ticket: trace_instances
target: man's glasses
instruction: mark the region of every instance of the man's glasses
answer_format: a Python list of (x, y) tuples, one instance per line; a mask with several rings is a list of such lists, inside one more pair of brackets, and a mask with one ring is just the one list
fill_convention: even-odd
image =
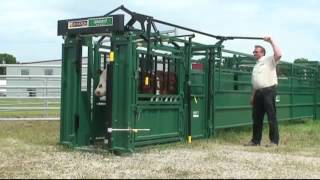
[(259, 51), (253, 51), (253, 54), (260, 53)]

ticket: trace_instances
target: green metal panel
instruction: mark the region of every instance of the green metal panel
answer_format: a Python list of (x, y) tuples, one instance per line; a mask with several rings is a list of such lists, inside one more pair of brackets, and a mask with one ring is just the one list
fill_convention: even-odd
[(167, 106), (155, 105), (153, 106), (139, 106), (137, 110), (138, 114), (137, 113), (137, 118), (135, 121), (135, 128), (140, 129), (150, 129), (150, 131), (140, 132), (141, 133), (136, 133), (135, 137), (135, 141), (136, 145), (143, 144), (142, 142), (150, 141), (148, 143), (150, 144), (158, 142), (161, 142), (161, 140), (169, 138), (175, 138), (181, 141), (182, 137), (182, 133), (181, 118), (180, 119), (181, 114), (179, 106)]
[(204, 96), (196, 95), (190, 95), (193, 96), (193, 100), (191, 100), (191, 116), (191, 134), (192, 138), (202, 138), (206, 136), (207, 129), (207, 118), (205, 106), (206, 101), (205, 100)]
[[(132, 94), (129, 94), (135, 92), (136, 88), (133, 87), (134, 74), (132, 72), (132, 64), (133, 60), (132, 53), (132, 47), (131, 42), (126, 40), (125, 37), (117, 36), (112, 37), (112, 48), (114, 52), (115, 59), (114, 64), (113, 78), (112, 80), (113, 84), (112, 91), (112, 129), (122, 129), (133, 128), (133, 124), (132, 122), (134, 117), (132, 109), (133, 102), (132, 101)], [(128, 131), (112, 131), (111, 150), (122, 151), (133, 151), (132, 132)]]
[(63, 46), (63, 51), (62, 72), (62, 76), (61, 107), (61, 125), (60, 143), (67, 144), (73, 146), (78, 146), (78, 141), (77, 137), (79, 128), (79, 105), (80, 83), (81, 79), (79, 73), (80, 75), (79, 63), (77, 59), (81, 45), (79, 41), (75, 38), (69, 38), (65, 39), (65, 43)]
[(252, 89), (251, 80), (251, 74), (247, 72), (240, 72), (242, 73), (238, 73), (237, 83), (238, 82), (236, 85), (237, 85), (237, 89), (243, 91), (250, 91), (250, 93)]
[[(185, 134), (184, 130), (186, 122), (184, 117), (183, 94), (184, 86), (183, 81), (184, 75), (184, 66), (181, 55), (183, 51), (179, 51), (175, 48), (157, 45), (152, 48), (160, 49), (168, 53), (160, 53), (151, 52), (153, 66), (152, 68), (154, 72), (155, 67), (159, 68), (155, 61), (156, 58), (163, 63), (163, 58), (172, 60), (167, 65), (168, 67), (170, 63), (171, 68), (167, 67), (167, 71), (176, 69), (177, 81), (177, 92), (173, 93), (161, 91), (159, 95), (152, 92), (140, 92), (137, 96), (134, 120), (134, 128), (141, 129), (150, 129), (150, 131), (140, 132), (135, 133), (134, 144), (136, 146), (146, 145), (176, 141), (180, 141), (184, 139)], [(136, 70), (134, 74), (142, 74), (138, 71), (146, 68), (139, 56), (148, 52), (142, 50), (138, 50), (136, 56), (137, 66), (133, 69)], [(140, 87), (144, 80), (136, 78)], [(153, 83), (155, 74), (154, 74), (152, 74), (150, 78)], [(158, 73), (164, 72), (163, 68)]]
[[(206, 86), (207, 88), (206, 81), (206, 74), (205, 67), (203, 67), (202, 71), (198, 70), (192, 70), (190, 77), (191, 83), (191, 95), (190, 99), (191, 103), (191, 110), (190, 114), (191, 118), (191, 134), (193, 138), (205, 137), (206, 135), (207, 122), (206, 105)], [(201, 64), (202, 66), (202, 63), (198, 63)]]
[(91, 91), (91, 83), (88, 82), (91, 78), (91, 65), (92, 64), (88, 63), (88, 67), (87, 76), (89, 80), (86, 82), (83, 82), (87, 88), (85, 91), (81, 91), (81, 76), (82, 70), (81, 66), (82, 56), (82, 45), (88, 46), (88, 60), (91, 61), (92, 59), (92, 51), (91, 38), (86, 38), (82, 39), (76, 38), (67, 38), (63, 47), (62, 77), (61, 110), (61, 133), (60, 142), (64, 144), (75, 146), (81, 146), (88, 145), (90, 142), (91, 131), (90, 126), (90, 111), (91, 107), (90, 103)]
[(251, 117), (251, 106), (249, 105), (249, 101), (251, 94), (247, 92), (243, 92), (239, 91), (240, 92), (232, 91), (224, 91), (220, 90), (222, 91), (217, 92), (215, 97), (216, 105), (215, 128), (220, 128), (236, 126), (245, 125), (249, 124), (252, 122)]
[(212, 92), (211, 78), (209, 74), (211, 75), (211, 70), (209, 71), (210, 66), (212, 59), (212, 47), (208, 47), (199, 45), (195, 47), (192, 47), (192, 52), (191, 61), (189, 65), (190, 91), (189, 100), (190, 106), (190, 112), (188, 112), (188, 116), (190, 116), (190, 121), (191, 134), (192, 138), (200, 138), (209, 137), (212, 132), (212, 118), (210, 110), (211, 108), (211, 103), (208, 101), (212, 101), (212, 97), (209, 97), (209, 93)]
[(217, 90), (234, 90), (234, 74), (232, 73), (226, 72), (220, 71), (222, 72), (217, 72), (215, 76), (217, 81), (216, 81), (217, 83), (217, 87), (216, 85)]
[(215, 109), (214, 126), (216, 129), (223, 128), (252, 124), (251, 115), (251, 107), (249, 101), (251, 94), (251, 74), (248, 70), (248, 65), (241, 65), (241, 57), (233, 55), (231, 59), (229, 58), (224, 58), (220, 60), (216, 69), (215, 74), (216, 91), (215, 96)]
[[(290, 93), (286, 92), (283, 93), (278, 91), (276, 99), (277, 115), (278, 120), (287, 120), (291, 119), (292, 115), (292, 110), (291, 101), (292, 101)], [(276, 88), (279, 89), (280, 87)]]
[(91, 131), (90, 116), (90, 110), (91, 108), (89, 102), (89, 96), (88, 92), (81, 92), (80, 96), (79, 97), (79, 110), (78, 115), (79, 113), (79, 119), (78, 128), (76, 134), (77, 142), (77, 146), (85, 146), (90, 144)]

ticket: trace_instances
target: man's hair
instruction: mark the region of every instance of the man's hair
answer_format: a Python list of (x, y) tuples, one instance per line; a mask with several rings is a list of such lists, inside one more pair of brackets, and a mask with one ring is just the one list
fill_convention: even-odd
[(258, 48), (260, 48), (261, 49), (263, 54), (265, 55), (266, 53), (266, 51), (264, 47), (260, 45), (256, 45), (253, 47)]

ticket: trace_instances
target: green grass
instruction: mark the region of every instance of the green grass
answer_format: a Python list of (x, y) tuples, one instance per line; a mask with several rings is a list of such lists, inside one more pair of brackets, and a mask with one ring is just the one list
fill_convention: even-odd
[[(297, 152), (304, 151), (308, 153), (316, 154), (320, 154), (320, 132), (319, 134), (320, 126), (320, 120), (295, 120), (293, 121), (283, 121), (279, 122), (280, 143), (276, 150), (278, 153)], [(215, 136), (209, 139), (205, 139), (193, 140), (191, 144), (188, 144), (188, 146), (195, 147), (209, 148), (215, 145), (239, 145), (241, 146), (251, 140), (252, 134), (252, 130), (251, 126), (242, 126), (244, 127), (239, 127), (223, 129), (217, 130)], [(262, 142), (262, 147), (249, 149), (255, 151), (273, 151), (274, 149), (263, 148), (265, 144), (269, 143), (268, 135), (269, 131), (268, 124), (264, 124)], [(184, 143), (179, 142), (177, 143), (164, 144), (141, 148), (142, 151), (150, 149), (163, 149), (179, 147), (184, 147), (188, 143), (184, 142)]]
[[(320, 153), (320, 132), (319, 134), (320, 126), (320, 121), (318, 120), (312, 121), (314, 120), (296, 120), (292, 121), (285, 121), (279, 122), (279, 126), (280, 142), (277, 151), (282, 152), (295, 152), (304, 151), (316, 153)], [(216, 134), (216, 138), (211, 139), (214, 143), (223, 144), (227, 144), (231, 145), (238, 144), (240, 145), (246, 143), (251, 139), (252, 135), (252, 130), (251, 126), (244, 126), (246, 127), (230, 128), (226, 129), (218, 130)], [(269, 131), (268, 124), (264, 124), (263, 135), (262, 140), (262, 144), (266, 144), (269, 143), (269, 139), (268, 135)]]
[[(291, 144), (304, 146), (307, 145), (312, 145), (316, 142), (320, 140), (320, 133), (318, 133), (320, 126), (320, 121), (306, 120), (296, 120), (294, 121), (284, 121), (279, 123), (279, 128), (280, 138), (281, 144), (285, 145), (290, 143)], [(239, 142), (244, 138), (248, 136), (248, 140), (250, 140), (252, 130), (250, 125), (245, 127), (233, 128), (225, 129), (217, 131), (216, 137), (221, 141), (231, 143), (235, 143)], [(268, 124), (264, 124), (263, 134), (263, 138), (265, 141), (268, 140), (268, 130), (269, 132)]]
[[(0, 138), (10, 137), (22, 140), (27, 142), (44, 143), (53, 144), (58, 142), (60, 123), (59, 121), (13, 121), (15, 122), (7, 121), (0, 121)], [(280, 139), (280, 146), (290, 146), (296, 148), (303, 149), (312, 147), (320, 149), (320, 135), (319, 131), (320, 127), (320, 121), (306, 120), (302, 120), (300, 121), (287, 121), (279, 123)], [(251, 126), (247, 126), (243, 127), (232, 128), (217, 130), (216, 132), (216, 136), (209, 139), (195, 140), (192, 141), (192, 144), (196, 144), (203, 141), (205, 142), (210, 141), (214, 143), (221, 144), (241, 144), (246, 142), (250, 140), (252, 131), (251, 130)], [(265, 123), (263, 133), (263, 142), (268, 142), (268, 127)], [(172, 143), (165, 145), (158, 145), (165, 148), (180, 145), (184, 146), (185, 143)]]
[(2, 140), (7, 138), (16, 139), (23, 142), (28, 143), (39, 145), (55, 145), (58, 143), (59, 139), (58, 140), (59, 134), (59, 130), (60, 122), (58, 121), (0, 121), (0, 143), (2, 142), (1, 138)]
[[(24, 142), (29, 143), (47, 145), (54, 145), (59, 143), (60, 123), (59, 121), (13, 121), (15, 122), (7, 121), (0, 121), (0, 139), (9, 138), (17, 139)], [(279, 151), (288, 152), (297, 151), (320, 152), (320, 135), (319, 131), (320, 127), (320, 121), (304, 120), (302, 121), (294, 121), (282, 122), (279, 124), (280, 134), (280, 144), (278, 149)], [(245, 127), (231, 128), (219, 130), (216, 132), (216, 136), (209, 139), (193, 140), (191, 144), (183, 142), (155, 145), (137, 149), (137, 151), (143, 151), (156, 148), (163, 149), (188, 146), (203, 146), (203, 149), (211, 145), (207, 144), (241, 145), (249, 141), (251, 137), (251, 129), (250, 125)], [(268, 143), (268, 128), (266, 124), (263, 131), (263, 143)]]

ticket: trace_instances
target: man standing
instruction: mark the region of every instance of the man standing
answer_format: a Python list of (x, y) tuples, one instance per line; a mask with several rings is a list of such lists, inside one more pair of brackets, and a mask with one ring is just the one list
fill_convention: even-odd
[(270, 143), (266, 146), (271, 146), (278, 145), (279, 141), (279, 134), (276, 113), (275, 99), (276, 97), (276, 87), (278, 83), (276, 71), (276, 66), (280, 59), (282, 55), (280, 50), (274, 42), (271, 37), (264, 37), (264, 40), (270, 43), (273, 49), (274, 55), (272, 56), (265, 56), (266, 52), (262, 46), (256, 45), (253, 52), (257, 62), (253, 69), (252, 75), (252, 79), (253, 91), (250, 102), (252, 106), (253, 129), (253, 133), (251, 141), (244, 145), (249, 146), (256, 146), (260, 145), (262, 137), (263, 120), (265, 113), (267, 113), (269, 125), (269, 135)]

